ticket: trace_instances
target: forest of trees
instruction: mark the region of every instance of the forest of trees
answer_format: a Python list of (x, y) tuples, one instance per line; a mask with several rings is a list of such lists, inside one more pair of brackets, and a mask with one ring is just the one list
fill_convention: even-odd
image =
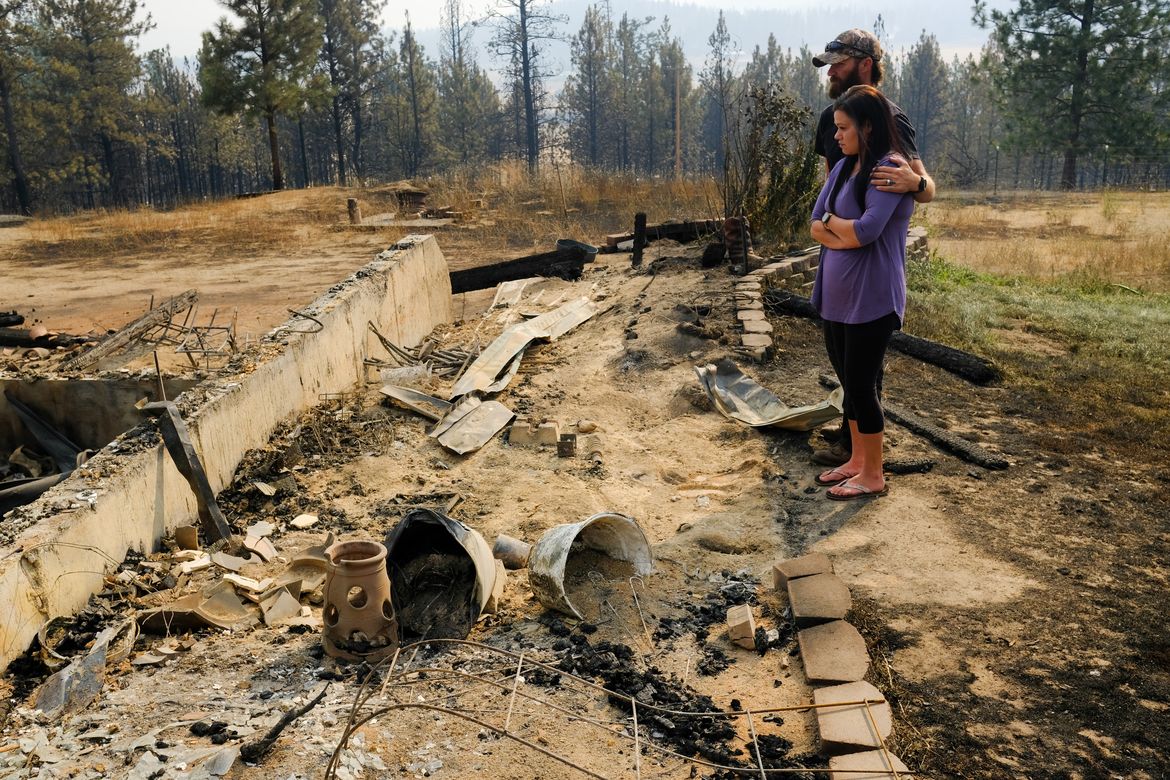
[[(159, 207), (262, 190), (415, 178), (504, 159), (521, 160), (534, 173), (551, 160), (646, 176), (717, 175), (726, 164), (730, 138), (741, 131), (752, 87), (782, 88), (808, 110), (808, 125), (798, 132), (811, 138), (812, 119), (828, 100), (811, 48), (781, 49), (774, 39), (750, 52), (736, 51), (720, 12), (714, 20), (704, 63), (689, 63), (668, 19), (616, 17), (609, 2), (592, 5), (579, 28), (571, 31), (549, 0), (499, 0), (485, 18), (471, 18), (463, 0), (443, 0), (440, 50), (424, 50), (408, 17), (392, 31), (381, 28), (385, 0), (220, 0), (225, 17), (206, 33), (196, 61), (177, 61), (168, 50), (138, 51), (138, 39), (149, 25), (136, 0), (0, 0), (0, 211), (31, 213), (150, 204)], [(910, 116), (926, 166), (946, 185), (954, 188), (1170, 186), (1170, 0), (1022, 0), (1012, 11), (988, 11), (976, 3), (973, 16), (990, 34), (981, 55), (947, 60), (928, 30), (908, 49), (889, 53), (883, 90)], [(553, 39), (569, 40), (571, 58), (562, 74), (548, 52)]]

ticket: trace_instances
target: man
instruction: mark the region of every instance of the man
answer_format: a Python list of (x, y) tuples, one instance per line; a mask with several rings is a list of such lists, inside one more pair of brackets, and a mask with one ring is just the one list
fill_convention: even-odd
[[(885, 72), (881, 44), (874, 34), (860, 29), (852, 29), (842, 33), (826, 45), (825, 51), (813, 58), (813, 64), (819, 68), (828, 65), (829, 97), (836, 99), (854, 85), (865, 84), (879, 87)], [(895, 156), (896, 165), (875, 167), (870, 180), (878, 190), (896, 193), (913, 193), (916, 203), (929, 203), (935, 195), (935, 185), (918, 155), (914, 139), (915, 131), (902, 109), (890, 103), (908, 160)], [(815, 151), (825, 159), (826, 176), (843, 156), (836, 139), (833, 106), (829, 104), (819, 117), (815, 139)], [(836, 467), (847, 462), (851, 454), (851, 440), (847, 423), (842, 418), (842, 428), (831, 448), (814, 452), (813, 460), (820, 464)], [(878, 388), (880, 394), (881, 378), (879, 373)]]

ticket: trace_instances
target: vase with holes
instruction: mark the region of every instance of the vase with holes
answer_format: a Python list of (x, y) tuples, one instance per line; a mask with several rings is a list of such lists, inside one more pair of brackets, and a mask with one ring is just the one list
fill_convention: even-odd
[(336, 542), (326, 550), (329, 560), (329, 568), (324, 590), (323, 623), (323, 642), (326, 652), (331, 656), (353, 661), (377, 662), (391, 655), (398, 646), (398, 625), (391, 599), (391, 587), (386, 568), (387, 549), (379, 541), (362, 541)]

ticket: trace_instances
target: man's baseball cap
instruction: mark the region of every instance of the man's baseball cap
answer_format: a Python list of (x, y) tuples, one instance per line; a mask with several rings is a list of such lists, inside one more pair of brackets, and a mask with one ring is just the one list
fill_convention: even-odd
[(817, 68), (830, 64), (835, 64), (850, 58), (871, 58), (876, 62), (880, 60), (882, 56), (881, 44), (873, 33), (855, 28), (843, 32), (825, 46), (825, 51), (813, 58), (812, 62)]

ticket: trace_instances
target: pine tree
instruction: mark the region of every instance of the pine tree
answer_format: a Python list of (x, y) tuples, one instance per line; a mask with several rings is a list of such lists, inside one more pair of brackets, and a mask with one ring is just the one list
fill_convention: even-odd
[(200, 78), (205, 104), (223, 113), (243, 112), (263, 119), (266, 126), (271, 164), (273, 188), (279, 190), (285, 187), (277, 128), (277, 116), (300, 108), (312, 89), (311, 81), (322, 39), (321, 25), (312, 0), (218, 0), (238, 17), (240, 26), (236, 27), (226, 18), (221, 18), (213, 31), (204, 33), (200, 55)]
[(938, 134), (948, 99), (948, 74), (946, 65), (942, 58), (937, 39), (923, 30), (919, 39), (902, 61), (900, 70), (898, 102), (915, 129), (915, 143), (919, 153), (924, 160), (932, 160), (931, 148)]
[(350, 162), (361, 177), (361, 156), (366, 105), (374, 72), (375, 39), (379, 36), (379, 15), (385, 4), (384, 0), (318, 0), (323, 26), (323, 42), (321, 60), (330, 82), (330, 117), (335, 147), (337, 178), (341, 187), (347, 184), (346, 148), (351, 146), (347, 136), (352, 136), (353, 157)]
[(716, 28), (708, 40), (709, 51), (701, 78), (705, 93), (706, 107), (703, 129), (704, 146), (714, 156), (714, 166), (717, 171), (723, 171), (728, 151), (727, 146), (732, 126), (732, 105), (735, 82), (733, 70), (734, 55), (731, 39), (722, 10), (720, 10)]
[(140, 143), (136, 125), (138, 107), (131, 90), (142, 69), (134, 48), (136, 38), (151, 26), (149, 19), (138, 20), (138, 0), (41, 0), (37, 7), (47, 91), (56, 95), (55, 107), (56, 130), (71, 141), (64, 165), (71, 171), (82, 174), (91, 186), (86, 205), (95, 205), (93, 187), (106, 187), (113, 204), (124, 205), (130, 202), (136, 182), (132, 169), (136, 146)]
[(28, 9), (28, 0), (6, 0), (0, 3), (0, 111), (2, 115), (5, 138), (5, 149), (18, 211), (26, 215), (32, 213), (32, 192), (22, 153), (14, 103), (15, 82), (17, 75), (31, 67), (27, 56), (22, 56), (21, 33), (25, 28), (21, 14)]
[(497, 56), (505, 60), (509, 66), (509, 78), (516, 98), (517, 108), (522, 110), (524, 150), (530, 174), (537, 171), (539, 158), (541, 114), (545, 108), (542, 84), (544, 73), (544, 42), (557, 37), (555, 25), (563, 22), (563, 18), (545, 11), (540, 0), (500, 0), (490, 15), (495, 24), (495, 34), (492, 40), (492, 47)]
[(442, 47), (438, 74), (440, 143), (449, 161), (465, 165), (485, 160), (493, 149), (499, 149), (501, 135), (499, 127), (500, 111), (499, 96), (487, 73), (476, 63), (469, 36), (474, 25), (465, 18), (461, 0), (446, 0), (442, 16)]
[(1165, 70), (1170, 44), (1170, 0), (1020, 0), (1019, 6), (1009, 11), (988, 10), (983, 2), (976, 3), (975, 18), (980, 25), (992, 28), (992, 36), (1004, 59), (996, 87), (1002, 92), (1014, 144), (1021, 146), (1043, 146), (1063, 154), (1061, 186), (1067, 190), (1076, 186), (1079, 155), (1103, 143), (1132, 143), (1148, 139), (1165, 120), (1165, 96), (1153, 93), (1154, 80)]
[[(587, 7), (582, 26), (571, 42), (571, 58), (574, 71), (567, 80), (562, 99), (562, 106), (568, 121), (568, 134), (570, 149), (577, 160), (591, 166), (602, 164), (603, 143), (607, 135), (606, 118), (614, 107), (609, 44), (612, 36), (609, 20), (603, 15), (600, 7), (594, 4)], [(618, 105), (616, 114), (623, 115), (625, 106)], [(628, 157), (628, 145), (623, 156)]]

